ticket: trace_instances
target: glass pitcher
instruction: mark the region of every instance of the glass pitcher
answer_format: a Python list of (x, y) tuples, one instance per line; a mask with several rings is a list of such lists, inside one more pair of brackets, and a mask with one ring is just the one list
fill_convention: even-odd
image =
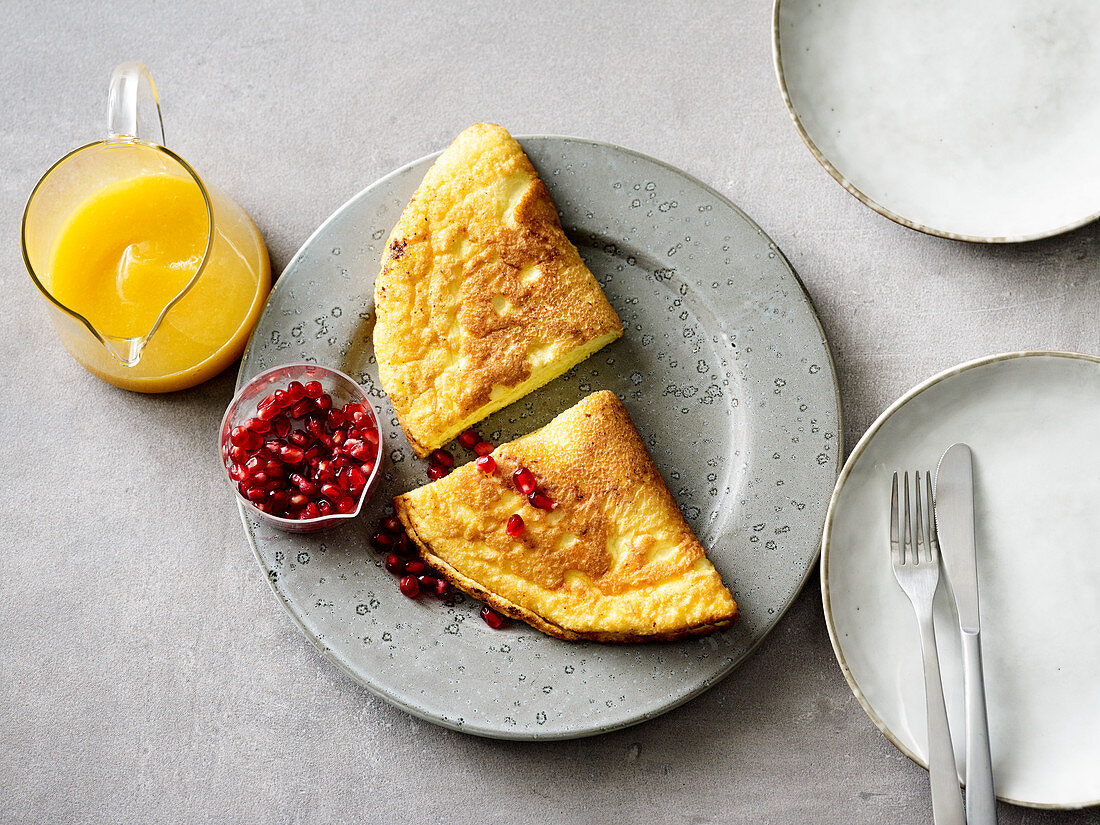
[[(202, 180), (183, 159), (165, 147), (159, 103), (149, 69), (139, 62), (121, 64), (110, 79), (108, 138), (75, 149), (52, 166), (37, 184), (26, 206), (22, 228), (22, 254), (31, 279), (48, 302), (51, 319), (67, 351), (91, 373), (118, 387), (144, 392), (166, 392), (193, 386), (221, 372), (241, 354), (270, 290), (270, 269), (267, 250), (256, 225), (239, 205)], [(154, 127), (156, 141), (139, 136), (142, 127)]]

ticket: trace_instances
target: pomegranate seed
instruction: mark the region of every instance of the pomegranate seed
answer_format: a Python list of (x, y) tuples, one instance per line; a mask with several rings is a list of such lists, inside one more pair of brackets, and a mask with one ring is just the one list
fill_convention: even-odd
[(379, 531), (373, 535), (371, 541), (376, 550), (380, 552), (385, 552), (394, 546), (396, 539), (388, 533)]
[(484, 621), (493, 629), (499, 629), (504, 625), (505, 620), (503, 616), (487, 606), (482, 607), (480, 614)]
[[(358, 428), (366, 429), (374, 426), (373, 416), (364, 411), (351, 412), (352, 421)], [(347, 412), (346, 407), (344, 412)]]
[(305, 423), (306, 430), (315, 437), (319, 437), (325, 434), (323, 420), (317, 416), (307, 416)]
[(303, 495), (312, 496), (316, 494), (319, 490), (319, 486), (298, 473), (291, 473), (288, 477), (291, 483), (293, 483)]
[(265, 449), (269, 451), (269, 453), (277, 455), (281, 447), (283, 446), (281, 440), (272, 438), (274, 439), (269, 439), (263, 442)]
[(490, 455), (486, 455), (480, 457), (475, 460), (475, 464), (480, 471), (489, 474), (493, 473), (496, 469), (496, 460)]
[(287, 445), (280, 448), (280, 456), (285, 463), (292, 464), (300, 464), (304, 458), (304, 450), (297, 446)]
[(453, 455), (448, 451), (441, 449), (437, 449), (431, 453), (430, 460), (445, 467), (450, 468), (454, 467), (455, 461)]
[(428, 466), (427, 474), (431, 480), (438, 480), (448, 475), (450, 471), (444, 466), (437, 464), (432, 464)]
[(375, 448), (377, 448), (379, 441), (378, 431), (372, 428), (367, 430), (363, 434), (363, 439)]
[(334, 510), (333, 506), (329, 500), (323, 498), (316, 502), (318, 511), (321, 516), (327, 516), (332, 514)]
[(244, 447), (234, 445), (229, 448), (228, 455), (232, 462), (243, 464), (243, 462), (247, 460), (248, 454)]
[(276, 390), (274, 394), (274, 405), (280, 408), (282, 408), (286, 406), (288, 402), (288, 398), (287, 393), (283, 390)]
[(478, 456), (487, 456), (494, 450), (494, 446), (489, 442), (482, 441), (476, 444), (473, 449)]
[(250, 487), (245, 494), (246, 498), (254, 502), (262, 502), (266, 497), (266, 491), (259, 487)]
[(259, 407), (257, 411), (257, 417), (265, 421), (273, 419), (281, 414), (281, 408), (274, 401), (272, 404)]
[(343, 429), (338, 429), (333, 432), (331, 439), (332, 443), (337, 446), (342, 446), (346, 438), (346, 433)]
[(252, 474), (250, 478), (250, 483), (254, 486), (265, 486), (268, 482), (271, 479), (263, 469)]
[(399, 556), (391, 553), (386, 558), (384, 564), (386, 569), (391, 573), (397, 575), (402, 575), (405, 571), (405, 564)]
[(331, 483), (324, 483), (320, 489), (322, 495), (332, 500), (335, 500), (343, 495), (343, 490), (335, 484)]
[(315, 404), (311, 399), (302, 399), (293, 405), (290, 410), (290, 416), (295, 419), (302, 419), (317, 408)]
[(303, 517), (310, 519), (320, 517), (320, 510), (315, 502), (311, 502), (306, 506), (302, 512)]
[(449, 587), (448, 582), (444, 579), (441, 578), (436, 580), (435, 593), (438, 598), (445, 598), (449, 592)]
[(288, 437), (291, 442), (297, 446), (305, 448), (311, 443), (311, 441), (307, 433), (297, 430), (293, 432), (290, 432)]
[(271, 428), (270, 422), (254, 417), (247, 420), (244, 425), (245, 428), (251, 431), (261, 434), (267, 433)]
[(553, 511), (557, 505), (548, 495), (541, 491), (536, 490), (528, 494), (528, 501), (534, 507), (546, 511)]
[(345, 422), (345, 416), (340, 410), (332, 409), (328, 411), (326, 422), (329, 427), (334, 429), (342, 426)]
[(525, 495), (529, 495), (535, 490), (536, 482), (533, 473), (528, 469), (524, 467), (520, 467), (513, 475), (513, 481), (516, 487)]
[(249, 430), (242, 426), (233, 427), (230, 433), (230, 441), (232, 445), (245, 447), (250, 439)]
[(468, 449), (473, 449), (475, 445), (481, 441), (480, 435), (476, 431), (469, 429), (459, 434), (458, 439), (459, 443), (464, 447)]
[(413, 550), (411, 541), (406, 534), (401, 534), (397, 539), (395, 550), (399, 555), (408, 556), (412, 554)]
[(304, 508), (311, 500), (305, 495), (301, 493), (297, 493), (289, 496), (289, 505), (296, 509)]
[(343, 480), (346, 481), (347, 489), (354, 491), (361, 491), (366, 483), (366, 476), (358, 469), (351, 467), (343, 475)]
[(336, 501), (336, 508), (339, 513), (344, 514), (349, 514), (354, 512), (356, 508), (356, 500), (350, 496), (343, 496)]
[(249, 474), (245, 467), (239, 464), (233, 463), (229, 470), (229, 476), (235, 481), (239, 482), (248, 478)]
[(506, 526), (506, 533), (512, 537), (517, 537), (523, 533), (525, 526), (523, 519), (519, 514), (514, 514), (509, 517)]
[(269, 492), (268, 501), (274, 511), (285, 510), (289, 501), (289, 496), (283, 490), (276, 489)]
[(357, 414), (362, 414), (364, 411), (364, 407), (357, 402), (348, 402), (343, 406), (342, 411), (345, 415), (354, 420), (354, 416)]
[(399, 586), (400, 592), (407, 597), (414, 598), (419, 595), (419, 584), (416, 578), (411, 575), (407, 575), (400, 579)]
[(294, 380), (289, 383), (286, 389), (288, 397), (293, 401), (297, 401), (303, 398), (305, 394), (304, 386), (301, 382)]
[(254, 455), (245, 462), (245, 468), (250, 475), (261, 471), (265, 466), (266, 462), (258, 456)]
[(381, 521), (381, 528), (392, 533), (403, 533), (404, 528), (399, 519), (395, 516), (388, 516)]
[(322, 412), (328, 412), (332, 407), (332, 400), (330, 394), (324, 393), (314, 399), (318, 410)]
[(419, 576), (425, 574), (427, 571), (427, 566), (422, 561), (416, 560), (406, 563), (406, 572), (414, 576)]
[(274, 394), (269, 394), (257, 404), (258, 409), (274, 406), (275, 404), (275, 398)]
[(323, 387), (319, 381), (314, 380), (304, 384), (304, 392), (305, 396), (313, 399), (317, 399), (323, 394)]
[(418, 577), (419, 586), (426, 592), (434, 592), (437, 586), (438, 580), (434, 576), (428, 575), (423, 575)]

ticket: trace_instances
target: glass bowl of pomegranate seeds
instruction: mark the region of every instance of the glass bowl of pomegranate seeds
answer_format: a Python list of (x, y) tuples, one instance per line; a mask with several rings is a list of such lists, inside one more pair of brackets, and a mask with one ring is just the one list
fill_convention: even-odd
[(296, 363), (277, 367), (255, 376), (240, 390), (227, 409), (220, 430), (220, 452), (229, 482), (238, 498), (260, 521), (285, 531), (301, 533), (319, 530), (356, 517), (377, 484), (383, 451), (381, 431), (370, 404), (357, 383), (342, 372), (314, 364)]

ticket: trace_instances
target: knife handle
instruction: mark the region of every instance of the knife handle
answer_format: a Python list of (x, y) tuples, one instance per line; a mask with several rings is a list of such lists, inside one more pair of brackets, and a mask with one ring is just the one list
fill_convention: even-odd
[(966, 812), (968, 825), (996, 825), (996, 799), (994, 790), (985, 697), (980, 637), (979, 633), (963, 631), (962, 638), (966, 716)]

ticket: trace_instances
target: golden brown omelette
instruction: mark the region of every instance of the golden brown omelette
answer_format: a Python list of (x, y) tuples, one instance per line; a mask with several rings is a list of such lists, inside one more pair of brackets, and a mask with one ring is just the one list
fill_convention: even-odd
[(590, 271), (564, 233), (549, 192), (518, 143), (501, 126), (479, 123), (463, 131), (433, 164), (389, 237), (374, 290), (377, 312), (374, 341), (381, 382), (415, 451), (423, 457), (478, 421), (560, 375), (622, 334), (622, 325)]
[[(666, 640), (707, 633), (732, 624), (739, 613), (734, 600), (680, 512), (622, 404), (611, 391), (593, 393), (537, 431), (496, 448), (494, 472), (483, 472), (472, 461), (445, 477), (394, 499), (397, 513), (425, 561), (455, 586), (504, 613), (563, 640), (631, 641)], [(538, 488), (555, 505), (552, 511), (533, 506), (513, 474), (526, 467)], [(506, 526), (513, 513), (523, 518), (523, 532), (510, 536)]]

